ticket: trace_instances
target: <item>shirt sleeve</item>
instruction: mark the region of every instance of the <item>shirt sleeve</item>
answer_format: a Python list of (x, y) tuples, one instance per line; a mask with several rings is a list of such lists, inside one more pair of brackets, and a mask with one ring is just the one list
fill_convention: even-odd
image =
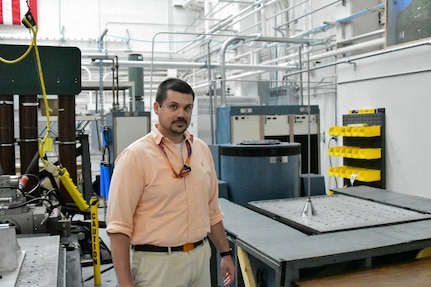
[(121, 153), (117, 159), (113, 174), (111, 180), (109, 192), (106, 220), (107, 224), (107, 233), (122, 233), (130, 237), (133, 232), (133, 227), (134, 215), (145, 185), (144, 181), (143, 170), (138, 163), (139, 161), (137, 156), (132, 150), (126, 149)]

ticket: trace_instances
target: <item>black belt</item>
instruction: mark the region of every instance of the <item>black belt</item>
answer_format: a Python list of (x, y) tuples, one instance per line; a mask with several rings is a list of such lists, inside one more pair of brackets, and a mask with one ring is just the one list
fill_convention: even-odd
[(199, 246), (203, 245), (206, 239), (206, 237), (201, 240), (193, 243), (185, 243), (184, 245), (180, 246), (168, 247), (164, 247), (152, 245), (144, 244), (146, 245), (133, 245), (132, 247), (134, 251), (158, 252), (167, 252), (167, 253), (175, 251), (180, 251), (187, 252), (192, 250)]

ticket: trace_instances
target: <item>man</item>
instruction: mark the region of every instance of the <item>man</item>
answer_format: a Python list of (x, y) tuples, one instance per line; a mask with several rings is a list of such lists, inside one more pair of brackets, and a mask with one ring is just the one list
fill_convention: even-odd
[[(150, 133), (133, 143), (118, 156), (111, 181), (107, 213), (107, 231), (110, 236), (111, 252), (119, 287), (139, 286), (182, 287), (203, 287), (210, 286), (210, 269), (209, 265), (211, 252), (207, 236), (212, 240), (221, 255), (221, 270), (225, 286), (233, 282), (235, 269), (222, 221), (223, 216), (218, 203), (218, 183), (211, 154), (206, 144), (187, 131), (191, 118), (195, 94), (191, 87), (184, 81), (177, 79), (167, 79), (159, 85), (154, 106), (154, 111), (158, 117), (158, 123), (154, 125)], [(130, 268), (130, 245), (132, 245), (132, 268)]]

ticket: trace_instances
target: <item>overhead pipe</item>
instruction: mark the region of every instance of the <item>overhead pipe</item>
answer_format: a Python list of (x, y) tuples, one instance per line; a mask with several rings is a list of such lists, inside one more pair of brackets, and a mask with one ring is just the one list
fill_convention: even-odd
[(291, 38), (281, 38), (269, 37), (265, 37), (235, 36), (237, 37), (232, 37), (226, 40), (223, 44), (221, 48), (220, 55), (220, 71), (221, 93), (221, 106), (226, 105), (226, 85), (225, 80), (226, 82), (225, 76), (226, 78), (225, 71), (225, 54), (229, 46), (235, 43), (247, 40), (267, 42), (276, 42), (296, 44), (310, 44), (315, 42), (319, 42), (320, 40), (301, 39)]
[[(361, 43), (342, 48), (336, 49), (312, 56), (311, 55), (311, 59), (314, 60), (326, 58), (344, 53), (350, 52), (366, 48), (369, 48), (377, 46), (384, 45), (384, 40), (385, 39), (381, 38), (376, 39)], [(384, 32), (384, 30), (378, 30), (378, 31), (365, 34), (358, 36), (342, 42), (338, 42), (337, 44), (341, 44), (347, 42), (358, 40), (366, 37), (370, 37)], [(269, 64), (275, 62), (286, 60), (297, 57), (299, 55), (297, 54), (290, 54), (279, 58), (264, 62), (264, 64)]]
[[(339, 49), (325, 53), (315, 56), (311, 56), (310, 61), (314, 61), (318, 59), (326, 58), (344, 53), (351, 52), (353, 51), (371, 47), (376, 45), (380, 45), (384, 43), (382, 39), (377, 39), (369, 42), (365, 43), (369, 45), (366, 45), (363, 43)], [(288, 76), (296, 74), (298, 74), (306, 72), (306, 70), (301, 69), (291, 72), (289, 72)], [(332, 64), (321, 65), (322, 67), (325, 66), (329, 66), (327, 67), (334, 65), (334, 63), (330, 63)], [(317, 66), (312, 68), (310, 69), (315, 71), (316, 67), (320, 67), (321, 66)], [(244, 73), (243, 75), (248, 75), (246, 76), (252, 75), (248, 73)], [(237, 75), (235, 76), (238, 78), (241, 76)], [(293, 65), (290, 62), (289, 66)], [(253, 75), (260, 73), (258, 72)]]
[[(299, 35), (296, 35), (295, 37), (308, 35), (309, 34), (331, 28), (335, 25), (332, 24), (325, 24), (311, 29)], [(367, 37), (373, 36), (384, 32), (384, 29), (383, 29), (357, 36), (346, 41), (351, 41), (361, 39)], [(348, 20), (346, 19), (352, 19), (366, 14), (362, 13), (356, 13), (344, 18), (335, 21), (335, 22), (340, 23), (341, 23)], [(305, 3), (306, 3), (311, 0), (307, 0), (296, 4), (293, 6), (288, 8), (291, 9)], [(384, 4), (378, 4), (380, 5), (376, 5), (371, 9), (380, 9), (384, 8)], [(236, 56), (237, 59), (247, 55), (248, 54), (249, 54), (253, 52), (248, 52), (241, 55)], [(277, 62), (281, 60), (284, 60), (284, 58), (278, 58), (271, 61), (273, 62)], [(317, 11), (327, 7), (325, 6), (313, 11)], [(287, 58), (291, 58), (294, 56), (288, 55), (284, 57)], [(370, 12), (374, 10), (366, 9), (364, 11)], [(372, 47), (376, 44), (371, 44)], [(336, 2), (334, 2), (330, 5), (332, 5)]]
[[(150, 61), (137, 61), (119, 60), (118, 64), (123, 67), (142, 67), (147, 68), (151, 67), (152, 63), (153, 67), (162, 68), (180, 68), (187, 69), (185, 68), (194, 69), (198, 69), (207, 68), (208, 62), (175, 62), (159, 61), (151, 63)], [(280, 71), (289, 68), (293, 69), (298, 67), (296, 66), (267, 65), (259, 64), (261, 65), (239, 64), (226, 64), (226, 68), (233, 70), (252, 70), (261, 69), (271, 71)], [(108, 66), (112, 65), (112, 61), (107, 60), (103, 60), (103, 65)], [(219, 68), (221, 65), (218, 63), (211, 63), (211, 68)], [(92, 65), (98, 65), (93, 60)]]
[[(160, 35), (165, 34), (172, 34), (195, 35), (202, 35), (202, 33), (182, 32), (158, 32), (153, 36), (152, 41), (152, 54), (150, 64), (150, 92), (151, 90), (150, 97), (150, 102), (152, 102), (153, 94), (153, 90), (152, 85), (153, 81), (152, 79), (154, 64), (154, 50), (155, 38)], [(285, 42), (294, 41), (298, 43), (302, 43), (309, 42), (309, 40), (297, 39), (287, 39), (268, 37), (244, 36), (244, 39), (248, 39), (256, 41), (265, 41), (269, 42), (276, 41), (280, 41)], [(196, 63), (177, 63), (177, 65), (184, 65), (190, 68), (202, 68), (207, 64), (200, 63), (202, 64)], [(234, 65), (229, 68), (245, 69), (251, 65), (249, 65)], [(175, 67), (174, 63), (170, 62), (165, 62), (168, 63), (167, 68), (173, 68)], [(274, 69), (286, 69), (286, 67), (280, 67)], [(164, 66), (161, 62), (159, 66)], [(275, 68), (270, 66), (265, 68)], [(316, 42), (320, 40), (318, 40), (311, 40)], [(141, 65), (144, 62), (139, 62)], [(193, 66), (197, 64), (199, 66)], [(224, 63), (223, 65), (222, 65), (224, 70)], [(127, 63), (130, 64), (129, 60)], [(258, 66), (261, 67), (263, 66)]]
[[(208, 31), (207, 31), (199, 37), (201, 39), (206, 35), (212, 36), (215, 32), (219, 30), (228, 25), (231, 25), (239, 21), (232, 22), (235, 18), (251, 9), (254, 6), (260, 5), (261, 3), (267, 1), (265, 0), (260, 0), (238, 12), (237, 14), (228, 16), (227, 18), (220, 23), (215, 26)], [(194, 43), (189, 43), (178, 49), (179, 54), (180, 53), (184, 53), (193, 48), (198, 44)], [(247, 14), (247, 16), (252, 15), (250, 14), (256, 13), (256, 11), (252, 11)], [(272, 0), (271, 3), (272, 3), (276, 0)], [(240, 18), (242, 20), (243, 18), (244, 17)], [(258, 11), (261, 9), (257, 10)]]
[[(211, 19), (211, 15), (216, 13), (222, 10), (230, 4), (224, 4), (224, 6), (220, 7), (216, 10), (217, 6), (222, 2), (216, 2), (216, 4), (212, 7), (210, 7), (209, 0), (204, 0), (204, 12), (203, 17), (196, 17), (191, 24), (187, 25), (187, 27), (184, 32), (188, 32), (188, 29), (191, 27), (195, 28), (195, 23), (199, 20), (203, 20), (205, 26), (205, 30), (204, 31), (206, 32), (210, 30), (209, 23), (210, 22), (206, 21)], [(224, 21), (222, 20), (217, 20), (220, 21)]]
[[(373, 47), (377, 45), (382, 45), (385, 41), (382, 39), (377, 39), (371, 41), (342, 48), (317, 55), (311, 56), (310, 61), (314, 61), (318, 59), (326, 58), (349, 52), (353, 52), (360, 49), (369, 48)], [(229, 79), (224, 80), (230, 80), (239, 79), (245, 77), (256, 75), (267, 72), (263, 70), (254, 70), (256, 71), (242, 73), (234, 76), (230, 76)], [(311, 70), (319, 69), (336, 65), (337, 62), (316, 66), (311, 68)], [(306, 72), (306, 70), (289, 69), (296, 71), (292, 71), (287, 74), (289, 76)], [(288, 63), (277, 65), (280, 66), (286, 65), (286, 69), (289, 70), (288, 66), (289, 67), (296, 66), (292, 62)], [(271, 62), (279, 61), (281, 59), (275, 59), (267, 61), (262, 64), (267, 64)], [(205, 86), (205, 82), (197, 85), (198, 88)], [(298, 53), (294, 55), (289, 55), (289, 57), (298, 57)]]
[(347, 17), (339, 19), (334, 22), (338, 23), (343, 23), (348, 22), (358, 17), (366, 15), (377, 10), (380, 10), (385, 8), (385, 4), (383, 3), (376, 5), (369, 9), (368, 8), (357, 12)]
[[(214, 36), (224, 36), (226, 35), (215, 34), (220, 31), (225, 27), (230, 24), (232, 16), (230, 16), (224, 20), (211, 29), (207, 32), (201, 33), (195, 33), (199, 35), (196, 39), (190, 42), (179, 48), (176, 52), (176, 53), (180, 54), (185, 53), (194, 48), (198, 45), (202, 43), (196, 40), (198, 40), (205, 41), (203, 40), (208, 39)], [(232, 34), (231, 34), (227, 36), (232, 36)]]
[(281, 10), (273, 15), (269, 16), (268, 19), (270, 19), (278, 16), (295, 8), (299, 6), (299, 5), (306, 4), (304, 3), (308, 2), (312, 0), (304, 0), (306, 1), (299, 2), (291, 6), (287, 6), (287, 7)]
[[(367, 33), (354, 37), (351, 38), (347, 40), (338, 42), (337, 44), (341, 44), (343, 43), (350, 42), (361, 39), (374, 36), (380, 34), (384, 33), (385, 29), (381, 29), (371, 32)], [(330, 24), (326, 24), (316, 27), (313, 28), (308, 31), (307, 31), (295, 36), (296, 37), (302, 36), (330, 28), (334, 27), (334, 25)], [(287, 59), (298, 56), (295, 54), (293, 55), (287, 55), (283, 57), (275, 59), (266, 63), (274, 62), (278, 62), (278, 61)], [(248, 52), (243, 54), (235, 56), (236, 60), (242, 57), (246, 57), (246, 55), (252, 52)], [(336, 22), (341, 22), (346, 21), (342, 19), (347, 19), (352, 17), (352, 15), (335, 21)], [(373, 9), (382, 8), (381, 4), (373, 7)], [(302, 2), (299, 4), (303, 4), (309, 1), (310, 0), (307, 0)], [(357, 15), (352, 18), (358, 17)], [(294, 6), (300, 5), (298, 4)], [(371, 45), (374, 46), (374, 44)]]
[(381, 29), (366, 33), (356, 36), (350, 38), (342, 41), (339, 41), (335, 44), (339, 45), (342, 45), (348, 43), (349, 43), (362, 39), (371, 37), (380, 35), (385, 33), (385, 29)]
[(216, 2), (216, 4), (209, 10), (213, 10), (212, 11), (208, 11), (210, 12), (204, 14), (204, 18), (209, 18), (213, 15), (219, 12), (229, 5), (228, 3), (223, 5), (216, 10), (217, 6), (220, 4), (222, 4), (222, 2)]
[(299, 17), (296, 17), (296, 18), (289, 21), (277, 27), (278, 29), (284, 26), (287, 26), (292, 23), (296, 22), (300, 19), (304, 18), (317, 12), (327, 8), (338, 3), (338, 2), (342, 2), (346, 0), (337, 0), (335, 1), (330, 3), (319, 8), (315, 9), (314, 10), (304, 14)]
[[(422, 46), (431, 46), (431, 40), (426, 40), (428, 41), (424, 41), (404, 46), (397, 47), (390, 49), (382, 50), (365, 54), (366, 55), (360, 55), (351, 57), (338, 61), (330, 63), (320, 65), (310, 68), (310, 71), (316, 70), (333, 66), (341, 64), (351, 64), (358, 60), (360, 60), (368, 58), (382, 55), (404, 50)], [(347, 48), (351, 48), (349, 51), (354, 51), (352, 48), (356, 48), (355, 50), (362, 49), (366, 47), (371, 47), (372, 45), (364, 45), (362, 42), (361, 44), (353, 45), (349, 47), (339, 49), (332, 52), (332, 51), (325, 54), (325, 58), (331, 56), (336, 56), (335, 52), (344, 53), (347, 51)], [(308, 70), (304, 69), (303, 70), (299, 70), (287, 73), (287, 76), (289, 76), (305, 72)], [(382, 43), (384, 42), (383, 39), (377, 39), (369, 42), (372, 44), (378, 43), (378, 40)], [(317, 57), (310, 57), (310, 61), (316, 60)], [(340, 52), (341, 49), (344, 52)]]
[[(194, 63), (186, 62), (165, 62), (143, 61), (119, 61), (119, 65), (125, 67), (135, 67), (180, 68), (200, 69), (206, 67), (207, 63), (201, 62)], [(290, 55), (280, 58), (271, 60), (259, 65), (233, 64), (224, 64), (225, 69), (259, 70), (253, 73), (254, 75), (260, 73), (272, 70), (273, 71), (282, 71), (288, 69), (298, 69), (295, 64), (268, 65), (272, 62), (275, 62), (289, 58), (297, 57), (297, 55)], [(368, 48), (383, 44), (383, 39), (377, 39), (371, 41), (343, 48), (313, 56), (312, 56), (311, 60), (315, 60), (325, 58), (343, 53), (351, 52), (359, 49)], [(211, 68), (219, 68), (223, 66), (223, 63), (211, 63)], [(83, 62), (83, 65), (93, 65), (96, 63), (89, 63)], [(106, 61), (105, 64), (110, 65), (112, 61)], [(251, 75), (249, 72), (242, 75)], [(241, 38), (251, 38), (245, 36)], [(150, 84), (152, 83), (152, 79), (150, 79)], [(153, 91), (152, 87), (149, 91)], [(236, 75), (235, 78), (239, 78)]]
[[(310, 61), (313, 61), (338, 55), (343, 53), (352, 52), (363, 49), (383, 45), (384, 43), (384, 38), (379, 38), (374, 40), (338, 49), (317, 55), (311, 56)], [(408, 45), (387, 50), (370, 53), (365, 56), (362, 56), (351, 58), (348, 60), (335, 62), (317, 66), (310, 69), (315, 70), (324, 68), (344, 63), (352, 62), (352, 61), (365, 58), (393, 52), (397, 51), (425, 45), (431, 45), (431, 41), (427, 41), (419, 43), (415, 43)], [(345, 40), (348, 42), (377, 35), (382, 33), (385, 31), (382, 29), (371, 32), (363, 34), (348, 40)], [(251, 72), (244, 73), (229, 77), (229, 80), (255, 75), (265, 72), (266, 71), (257, 71)], [(287, 55), (287, 56), (269, 61), (265, 62), (267, 64), (278, 61), (297, 56), (298, 55)], [(289, 72), (288, 76), (292, 75), (299, 74), (304, 72), (304, 70), (295, 71)], [(198, 88), (205, 84), (200, 84), (202, 85), (197, 85)], [(225, 82), (228, 79), (224, 79)]]
[(228, 47), (229, 46), (240, 41), (244, 41), (247, 37), (240, 37), (236, 36), (238, 37), (232, 37), (224, 42), (221, 48), (220, 55), (220, 72), (221, 92), (221, 104), (222, 106), (226, 105), (226, 95), (225, 88), (226, 90), (225, 76), (226, 78), (225, 71), (225, 54)]
[[(203, 40), (210, 37), (207, 36), (212, 36), (218, 31), (219, 31), (230, 23), (232, 16), (230, 16), (224, 20), (216, 26), (211, 29), (210, 30), (203, 33), (193, 33), (199, 36), (192, 42), (186, 44), (178, 49), (176, 51), (177, 54), (185, 53), (196, 46), (196, 40)], [(216, 35), (219, 36), (224, 36), (222, 35)]]
[[(246, 18), (252, 15), (253, 14), (255, 14), (268, 6), (278, 2), (278, 0), (272, 0), (268, 2), (263, 4), (257, 8), (252, 11), (249, 12), (244, 15), (243, 15), (231, 23), (232, 25), (237, 23)], [(253, 5), (250, 5), (250, 7), (259, 5), (262, 1), (259, 1), (259, 3), (253, 3)]]
[[(254, 14), (262, 10), (268, 6), (274, 4), (278, 2), (278, 0), (272, 0), (269, 2), (265, 3), (261, 5), (260, 4), (260, 3), (264, 1), (262, 0), (255, 3), (251, 3), (254, 5), (251, 5), (241, 11), (236, 15), (232, 16), (233, 19), (234, 19), (241, 14), (246, 12), (246, 10), (250, 9), (254, 6), (255, 7), (259, 5), (260, 5), (260, 6), (252, 11), (249, 12), (235, 20), (232, 20), (232, 22), (228, 25), (233, 25)], [(255, 20), (256, 23), (240, 31), (239, 30), (237, 34), (239, 34), (260, 24), (260, 22), (256, 21)], [(196, 43), (190, 47), (185, 51), (187, 51), (195, 47), (197, 45)]]
[[(278, 58), (278, 59), (271, 60), (274, 61), (278, 61), (282, 60), (282, 58)], [(303, 1), (303, 3), (305, 3), (308, 1)], [(154, 49), (152, 49), (152, 54), (154, 51)], [(172, 67), (172, 63), (169, 64), (171, 64), (170, 67)], [(161, 63), (162, 66), (165, 64)], [(125, 65), (125, 63), (121, 63), (124, 65)], [(181, 66), (182, 66), (182, 64), (178, 64)], [(126, 65), (130, 65), (128, 64), (126, 63)], [(238, 67), (236, 68), (240, 68), (242, 67)], [(276, 69), (278, 68), (274, 68), (272, 69)], [(262, 68), (262, 66), (259, 67)], [(245, 65), (248, 66), (250, 65)], [(236, 67), (231, 67), (234, 68)], [(288, 55), (287, 57), (289, 57)], [(140, 64), (142, 64), (141, 62)], [(153, 60), (153, 57), (152, 58)]]
[[(82, 57), (87, 58), (99, 58), (106, 55), (106, 53), (100, 53), (100, 47), (96, 48), (87, 48), (80, 50), (85, 52), (82, 53)], [(311, 29), (307, 32), (302, 33), (301, 35), (309, 34), (330, 28), (331, 24), (325, 24)], [(339, 19), (334, 22), (340, 23), (360, 16), (363, 14), (359, 15), (356, 13), (344, 18)], [(177, 50), (158, 50), (157, 53), (170, 54), (174, 54), (179, 52), (181, 48)], [(295, 4), (285, 9), (287, 11), (307, 2), (311, 0), (306, 0)], [(106, 34), (107, 30), (106, 29), (102, 35), (98, 37), (98, 47), (101, 44), (103, 39)], [(133, 51), (145, 54), (146, 53), (152, 53), (152, 50), (138, 50), (140, 51)], [(124, 52), (124, 49), (110, 49), (110, 52)], [(380, 9), (384, 7), (384, 4), (380, 4), (373, 7), (372, 9)], [(348, 40), (338, 43), (349, 42), (360, 38), (355, 37)], [(115, 24), (121, 22), (109, 22), (106, 26), (109, 24)], [(385, 30), (383, 29), (375, 31), (378, 33)], [(116, 55), (109, 54), (109, 59)], [(366, 9), (365, 11), (370, 11), (370, 9)], [(224, 35), (229, 37), (233, 35), (231, 35)], [(192, 33), (195, 34), (201, 34), (199, 33)], [(275, 15), (273, 15), (269, 18), (271, 18)], [(242, 57), (240, 55), (236, 57)], [(216, 35), (219, 36), (224, 36), (222, 35)], [(267, 3), (264, 5), (269, 5)], [(375, 33), (374, 31), (370, 33)], [(270, 4), (273, 2), (268, 3)]]
[[(153, 92), (152, 85), (153, 81), (152, 80), (153, 71), (154, 55), (154, 51), (155, 39), (157, 36), (165, 34), (166, 35), (179, 35), (177, 34), (186, 35), (211, 35), (209, 34), (203, 33), (183, 32), (158, 32), (153, 35), (152, 42), (151, 58), (150, 73), (151, 80), (150, 81), (150, 92), (151, 90), (150, 97), (150, 102), (151, 104), (153, 95), (152, 90)], [(222, 36), (224, 35), (220, 35), (218, 36)]]

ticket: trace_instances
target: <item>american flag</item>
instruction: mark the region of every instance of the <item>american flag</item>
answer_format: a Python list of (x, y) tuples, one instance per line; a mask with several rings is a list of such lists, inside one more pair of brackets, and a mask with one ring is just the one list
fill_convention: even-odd
[(30, 8), (30, 10), (35, 20), (37, 21), (37, 0), (0, 0), (0, 24), (11, 25), (21, 25), (21, 21), (28, 10), (27, 1)]

